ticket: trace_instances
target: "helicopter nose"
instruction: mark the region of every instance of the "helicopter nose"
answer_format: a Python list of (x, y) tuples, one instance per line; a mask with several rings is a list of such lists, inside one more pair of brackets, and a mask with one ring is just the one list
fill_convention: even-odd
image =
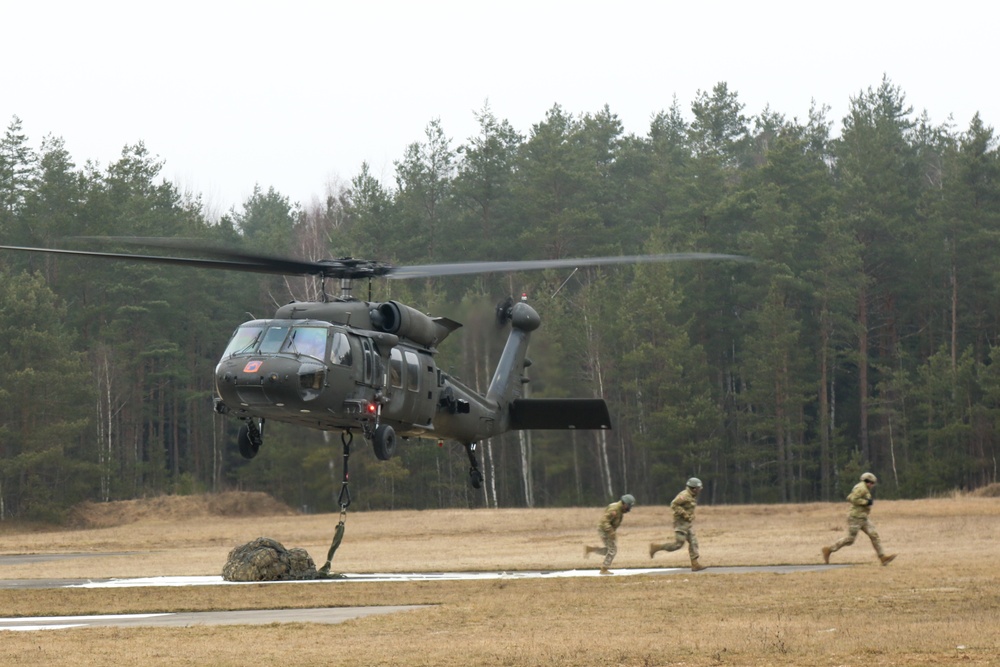
[(326, 385), (326, 367), (314, 362), (301, 362), (285, 358), (276, 357), (259, 359), (225, 360), (217, 367), (216, 375), (218, 394), (228, 404), (261, 407), (269, 406), (285, 410), (299, 411), (302, 403), (314, 400), (319, 396)]

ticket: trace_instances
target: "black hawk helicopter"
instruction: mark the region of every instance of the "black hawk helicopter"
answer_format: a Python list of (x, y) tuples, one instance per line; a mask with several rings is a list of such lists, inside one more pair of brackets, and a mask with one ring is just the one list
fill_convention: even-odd
[(479, 489), (483, 480), (476, 454), (477, 442), (514, 430), (539, 429), (611, 429), (608, 405), (600, 398), (535, 399), (523, 397), (524, 369), (531, 363), (526, 354), (531, 333), (541, 325), (540, 317), (523, 296), (518, 302), (509, 298), (497, 307), (498, 323), (512, 327), (487, 392), (483, 395), (442, 370), (435, 363), (436, 348), (461, 324), (447, 318), (430, 316), (398, 301), (372, 302), (354, 298), (352, 288), (354, 279), (404, 279), (608, 265), (699, 260), (743, 260), (734, 255), (693, 253), (544, 260), (457, 263), (400, 266), (350, 257), (312, 262), (209, 246), (187, 239), (87, 237), (94, 240), (198, 253), (202, 258), (14, 246), (0, 246), (8, 250), (113, 259), (282, 275), (301, 275), (340, 280), (340, 294), (315, 302), (292, 302), (278, 308), (273, 317), (244, 322), (237, 327), (215, 369), (215, 412), (241, 420), (237, 446), (244, 458), (254, 458), (263, 442), (264, 423), (271, 420), (342, 433), (346, 460), (353, 433), (358, 432), (372, 444), (377, 459), (388, 460), (395, 452), (398, 438), (454, 439), (464, 446), (469, 457), (471, 484)]

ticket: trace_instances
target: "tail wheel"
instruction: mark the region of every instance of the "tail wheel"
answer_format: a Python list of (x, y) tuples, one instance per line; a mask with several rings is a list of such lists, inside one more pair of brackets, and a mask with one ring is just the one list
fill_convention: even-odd
[(377, 459), (382, 460), (389, 460), (393, 455), (395, 451), (397, 443), (396, 435), (393, 428), (386, 424), (381, 424), (376, 427), (372, 441), (375, 454)]

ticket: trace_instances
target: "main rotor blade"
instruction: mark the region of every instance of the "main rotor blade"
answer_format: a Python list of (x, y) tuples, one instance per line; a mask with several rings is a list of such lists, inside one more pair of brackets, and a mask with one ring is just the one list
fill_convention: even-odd
[(290, 266), (295, 260), (288, 260), (285, 266), (278, 268), (273, 265), (260, 262), (232, 260), (224, 260), (146, 255), (136, 254), (45, 248), (13, 246), (1, 245), (0, 250), (10, 250), (62, 255), (115, 259), (172, 265), (178, 265), (199, 268), (229, 270), (284, 275), (305, 274), (315, 274), (321, 272), (312, 266)]
[(553, 268), (574, 268), (605, 265), (715, 260), (750, 261), (750, 258), (735, 255), (711, 253), (683, 253), (542, 260), (523, 260), (416, 265), (396, 267), (388, 264), (360, 259), (346, 258), (308, 262), (281, 257), (252, 253), (207, 244), (194, 239), (149, 237), (78, 237), (85, 240), (112, 241), (128, 244), (180, 249), (243, 263), (273, 267), (275, 273), (324, 275), (328, 277), (385, 277), (396, 279), (535, 270)]
[(618, 256), (540, 260), (505, 261), (423, 265), (396, 267), (386, 276), (391, 279), (405, 279), (419, 277), (426, 277), (534, 270), (554, 268), (573, 268), (609, 265), (709, 260), (752, 261), (747, 257), (735, 255), (708, 253), (675, 253), (669, 254)]
[(386, 263), (350, 257), (312, 261), (248, 251), (207, 243), (202, 240), (187, 238), (144, 237), (74, 237), (78, 240), (104, 243), (111, 242), (128, 245), (175, 249), (224, 260), (215, 268), (230, 268), (237, 270), (244, 266), (251, 265), (255, 267), (254, 271), (279, 275), (311, 275), (332, 278), (366, 278), (383, 276), (392, 271), (393, 267)]
[(314, 262), (248, 252), (226, 248), (191, 239), (136, 237), (77, 237), (78, 240), (175, 249), (205, 255), (209, 258), (166, 256), (110, 252), (12, 246), (0, 246), (0, 250), (13, 250), (65, 255), (126, 260), (212, 269), (242, 271), (278, 275), (312, 275), (333, 278), (361, 278), (382, 277), (402, 279), (524, 271), (557, 268), (575, 268), (607, 265), (716, 260), (733, 261), (753, 261), (743, 256), (712, 253), (684, 253), (556, 259), (432, 264), (395, 267), (384, 263), (352, 258), (331, 259)]
[[(325, 260), (316, 262), (260, 253), (249, 252), (213, 244), (201, 240), (188, 238), (140, 237), (106, 237), (80, 236), (73, 239), (88, 242), (107, 243), (181, 250), (214, 258), (218, 262), (207, 267), (234, 270), (247, 270), (278, 275), (313, 275), (329, 277), (366, 277), (372, 274), (367, 265), (372, 263), (361, 260)], [(147, 255), (123, 255), (127, 257), (133, 257), (143, 260)]]

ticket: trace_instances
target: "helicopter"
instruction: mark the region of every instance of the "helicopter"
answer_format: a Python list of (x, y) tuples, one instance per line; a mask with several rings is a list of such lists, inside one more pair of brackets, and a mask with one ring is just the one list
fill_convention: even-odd
[[(496, 307), (497, 324), (511, 329), (487, 390), (482, 394), (440, 368), (434, 360), (438, 348), (461, 324), (445, 317), (431, 316), (398, 301), (371, 302), (353, 296), (354, 280), (405, 279), (609, 265), (702, 260), (742, 260), (746, 258), (728, 254), (692, 253), (394, 266), (388, 263), (347, 257), (313, 262), (211, 246), (188, 239), (133, 237), (80, 237), (84, 240), (178, 250), (203, 257), (141, 254), (1, 245), (0, 250), (79, 256), (269, 274), (314, 276), (322, 280), (321, 301), (293, 301), (279, 307), (271, 318), (247, 320), (236, 327), (215, 368), (214, 412), (242, 421), (236, 441), (243, 458), (254, 459), (263, 443), (265, 422), (275, 421), (328, 431), (340, 431), (345, 451), (345, 463), (355, 431), (371, 445), (377, 459), (385, 461), (394, 456), (399, 439), (455, 440), (463, 445), (470, 461), (470, 484), (478, 490), (483, 481), (476, 452), (478, 442), (510, 431), (536, 429), (611, 429), (610, 412), (603, 398), (528, 398), (524, 396), (525, 370), (532, 362), (526, 355), (531, 334), (541, 326), (541, 318), (523, 294), (518, 301), (509, 297)], [(327, 279), (339, 279), (340, 295), (327, 295), (324, 285)]]

